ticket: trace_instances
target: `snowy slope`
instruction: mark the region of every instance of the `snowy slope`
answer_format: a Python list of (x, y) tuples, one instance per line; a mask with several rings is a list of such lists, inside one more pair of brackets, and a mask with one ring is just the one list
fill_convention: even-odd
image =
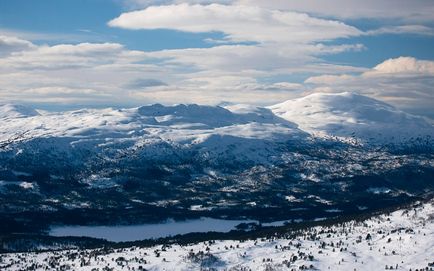
[[(310, 179), (320, 179), (358, 174), (379, 173), (392, 170), (425, 158), (416, 154), (421, 151), (429, 153), (433, 145), (434, 127), (421, 118), (407, 114), (377, 100), (356, 94), (342, 93), (338, 94), (315, 94), (289, 101), (266, 108), (244, 105), (217, 106), (185, 105), (164, 106), (159, 104), (126, 109), (85, 109), (72, 111), (47, 113), (16, 105), (4, 105), (0, 107), (0, 163), (9, 164), (4, 170), (15, 171), (37, 172), (41, 167), (55, 175), (62, 174), (68, 167), (72, 167), (84, 182), (92, 175), (110, 176), (117, 175), (120, 162), (124, 168), (135, 168), (150, 165), (167, 165), (172, 168), (163, 170), (173, 172), (187, 165), (195, 168), (190, 170), (192, 178), (210, 170), (216, 173), (213, 178), (223, 177), (221, 173), (232, 167), (237, 177), (244, 171), (254, 172), (257, 165), (273, 167), (283, 166), (297, 176), (314, 176)], [(404, 157), (398, 161), (386, 153), (368, 153), (369, 149), (364, 149), (363, 142), (384, 144), (391, 143), (418, 148), (413, 157)], [(336, 140), (353, 144), (358, 148), (343, 152), (334, 151), (340, 144), (334, 144)], [(326, 157), (320, 153), (316, 156), (317, 150), (323, 151), (324, 138), (329, 142)], [(383, 157), (384, 161), (377, 163), (368, 157)], [(269, 171), (272, 176), (266, 179), (272, 180), (281, 174)], [(332, 156), (347, 156), (347, 160), (341, 161)], [(84, 168), (89, 169), (88, 176), (84, 174)], [(50, 167), (44, 166), (41, 161), (46, 162)], [(308, 169), (304, 164), (310, 160)], [(354, 167), (350, 167), (350, 157)]]
[[(229, 105), (225, 107), (193, 105), (164, 106), (159, 104), (126, 109), (85, 109), (73, 111), (48, 113), (16, 105), (5, 105), (0, 107), (0, 163), (9, 165), (4, 170), (15, 171), (37, 172), (41, 167), (55, 175), (62, 174), (69, 167), (75, 169), (85, 183), (94, 175), (108, 176), (119, 175), (118, 170), (121, 163), (124, 168), (167, 165), (164, 171), (175, 171), (186, 166), (194, 167), (191, 171), (192, 178), (210, 170), (215, 173), (213, 178), (223, 177), (219, 172), (224, 172), (231, 168), (238, 177), (242, 171), (253, 173), (257, 164), (272, 167), (282, 166), (296, 176), (311, 176), (315, 180), (382, 172), (392, 170), (425, 158), (417, 155), (420, 151), (431, 154), (433, 143), (434, 127), (421, 118), (404, 113), (382, 102), (358, 94), (343, 93), (339, 94), (315, 94), (265, 108), (248, 105)], [(367, 153), (373, 149), (365, 149), (364, 142), (379, 144), (395, 143), (409, 148), (410, 152), (417, 148), (414, 156), (398, 159), (387, 153)], [(339, 144), (335, 144), (335, 140), (353, 144), (357, 149), (338, 151)], [(324, 137), (327, 143), (327, 154), (316, 152), (323, 151)], [(378, 163), (368, 157), (383, 157), (384, 161)], [(272, 180), (281, 174), (269, 171), (272, 176), (266, 179)], [(335, 155), (347, 157), (347, 161), (336, 159)], [(41, 161), (46, 162), (50, 167), (42, 166)], [(83, 168), (89, 169), (86, 177)]]
[(24, 119), (24, 113), (20, 114), (5, 107), (4, 113), (0, 118), (0, 123), (4, 129), (0, 133), (0, 139), (6, 139), (19, 131), (28, 133), (27, 137), (52, 136), (59, 136), (63, 137), (111, 139), (115, 137), (120, 138), (134, 138), (139, 136), (146, 138), (155, 138), (182, 143), (190, 143), (214, 135), (230, 135), (248, 138), (266, 138), (273, 139), (273, 135), (282, 134), (303, 133), (297, 129), (295, 125), (285, 121), (275, 122), (269, 110), (256, 114), (237, 114), (220, 107), (215, 107), (192, 105), (163, 106), (155, 105), (129, 109), (113, 109), (91, 110), (86, 109), (59, 113), (51, 113), (44, 115), (33, 115), (29, 114)]
[(35, 110), (31, 108), (22, 105), (14, 104), (0, 104), (0, 119), (13, 118), (21, 118), (25, 117), (36, 116), (40, 114)]
[(23, 270), (33, 265), (38, 270), (43, 270), (49, 264), (55, 268), (79, 270), (94, 270), (105, 267), (121, 270), (300, 270), (382, 270), (386, 269), (401, 270), (431, 270), (434, 266), (434, 206), (432, 201), (418, 206), (375, 217), (362, 222), (350, 221), (343, 224), (325, 227), (321, 226), (301, 230), (285, 236), (242, 241), (233, 240), (204, 242), (185, 246), (177, 245), (156, 246), (147, 248), (132, 247), (120, 249), (66, 250), (58, 252), (30, 253), (15, 253), (0, 255), (0, 267), (9, 270)]
[(422, 118), (405, 113), (383, 102), (368, 97), (353, 93), (347, 92), (342, 93), (332, 94), (319, 93), (277, 104), (269, 107), (275, 114), (287, 120), (298, 124), (300, 129), (318, 136), (335, 136), (344, 138), (353, 137), (365, 140), (385, 142), (396, 142), (408, 140), (412, 137), (434, 135), (434, 130), (432, 126)]
[(0, 106), (0, 142), (12, 139), (18, 135), (23, 135), (24, 139), (32, 139), (40, 137), (49, 137), (72, 138), (74, 145), (84, 141), (97, 143), (116, 144), (120, 142), (131, 144), (147, 144), (143, 142), (165, 142), (170, 144), (197, 145), (213, 148), (240, 143), (252, 145), (248, 141), (254, 140), (254, 146), (261, 140), (280, 142), (305, 139), (309, 134), (316, 136), (350, 138), (354, 137), (364, 140), (374, 140), (384, 142), (398, 142), (413, 137), (434, 135), (434, 127), (421, 118), (407, 114), (379, 101), (360, 95), (349, 93), (339, 94), (313, 94), (299, 99), (291, 100), (265, 108), (242, 105), (232, 105), (225, 108), (195, 105), (186, 105), (164, 106), (158, 104), (128, 109), (106, 109), (98, 110), (86, 109), (75, 111), (39, 114), (36, 110), (22, 106), (9, 104)]
[[(382, 102), (356, 94), (342, 93), (338, 94), (314, 94), (303, 98), (292, 100), (266, 108), (244, 105), (217, 106), (185, 105), (164, 106), (159, 104), (126, 109), (87, 109), (52, 113), (42, 112), (16, 105), (5, 105), (0, 107), (0, 163), (12, 163), (8, 170), (36, 172), (41, 166), (40, 161), (46, 161), (54, 175), (63, 174), (66, 168), (88, 168), (90, 173), (105, 176), (117, 171), (120, 162), (125, 168), (150, 165), (194, 166), (199, 174), (210, 169), (217, 172), (223, 172), (231, 168), (239, 173), (244, 170), (252, 171), (255, 165), (277, 166), (289, 164), (293, 171), (308, 170), (314, 179), (347, 175), (366, 173), (375, 169), (360, 167), (366, 162), (354, 161), (358, 171), (345, 169), (346, 165), (338, 166), (338, 161), (332, 157), (328, 162), (324, 160), (319, 164), (315, 155), (298, 154), (296, 149), (306, 150), (307, 145), (314, 154), (317, 141), (320, 151), (323, 139), (333, 144), (337, 141), (357, 146), (370, 145), (364, 143), (384, 144), (393, 143), (412, 150), (415, 146), (425, 152), (433, 146), (434, 127), (421, 118), (404, 113)], [(380, 166), (385, 170), (398, 166), (392, 159)], [(311, 161), (309, 169), (302, 165), (306, 159)], [(379, 152), (376, 157), (385, 156)], [(329, 148), (330, 156), (334, 153)]]
[(43, 115), (29, 114), (25, 117), (11, 110), (5, 112), (0, 118), (0, 142), (29, 142), (38, 139), (44, 139), (44, 146), (48, 148), (47, 144), (51, 144), (55, 149), (65, 151), (70, 147), (87, 149), (96, 152), (109, 148), (113, 150), (147, 149), (153, 153), (149, 155), (160, 155), (159, 150), (150, 148), (159, 144), (179, 149), (193, 149), (211, 151), (216, 157), (227, 151), (243, 160), (250, 160), (258, 162), (267, 162), (269, 155), (267, 149), (276, 143), (305, 138), (308, 134), (300, 130), (293, 123), (277, 118), (269, 109), (261, 109), (261, 111), (244, 114), (235, 113), (221, 107), (189, 105), (164, 106), (158, 104), (128, 109), (113, 109), (109, 108), (100, 110), (86, 109), (74, 111), (55, 113), (47, 113)]

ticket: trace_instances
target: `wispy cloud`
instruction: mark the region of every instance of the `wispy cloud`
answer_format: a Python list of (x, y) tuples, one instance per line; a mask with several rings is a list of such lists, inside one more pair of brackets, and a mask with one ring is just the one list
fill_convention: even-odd
[(362, 1), (356, 0), (327, 0), (327, 2), (320, 0), (306, 0), (302, 1), (296, 0), (271, 0), (267, 1), (257, 0), (235, 0), (234, 2), (239, 4), (254, 5), (261, 7), (302, 12), (324, 17), (329, 17), (343, 19), (392, 19), (404, 22), (434, 22), (434, 7), (431, 1), (421, 0), (396, 0), (392, 1), (388, 0), (366, 0)]
[(373, 35), (392, 34), (413, 34), (417, 35), (434, 36), (434, 29), (431, 27), (426, 26), (422, 25), (400, 25), (396, 26), (387, 26), (376, 29), (366, 31), (364, 35)]

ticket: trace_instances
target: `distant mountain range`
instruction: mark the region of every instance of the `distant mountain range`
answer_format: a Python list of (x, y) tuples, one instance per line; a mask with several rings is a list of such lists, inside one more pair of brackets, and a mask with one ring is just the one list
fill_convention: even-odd
[(157, 104), (128, 109), (105, 109), (97, 110), (91, 109), (54, 113), (39, 113), (35, 109), (13, 104), (0, 105), (0, 120), (3, 129), (0, 133), (0, 140), (6, 141), (21, 133), (28, 139), (53, 137), (77, 139), (72, 143), (80, 145), (79, 141), (103, 141), (107, 143), (126, 142), (137, 145), (144, 140), (157, 140), (171, 144), (192, 145), (204, 144), (204, 147), (212, 147), (214, 138), (221, 140), (218, 145), (225, 144), (227, 139), (235, 141), (244, 139), (275, 140), (282, 142), (295, 139), (303, 139), (310, 136), (325, 137), (338, 137), (343, 139), (356, 138), (364, 142), (390, 143), (404, 142), (412, 137), (424, 137), (434, 135), (434, 127), (422, 118), (405, 113), (383, 102), (357, 94), (345, 92), (337, 94), (315, 94), (263, 108), (246, 105), (231, 105), (224, 107), (201, 106), (196, 104), (167, 106)]
[(164, 106), (159, 104), (127, 109), (86, 109), (63, 112), (45, 112), (14, 104), (0, 105), (0, 216), (12, 226), (3, 226), (0, 231), (29, 231), (41, 217), (47, 218), (39, 225), (42, 230), (49, 224), (132, 223), (161, 220), (169, 217), (180, 218), (200, 216), (225, 217), (247, 217), (263, 220), (274, 220), (299, 217), (310, 219), (320, 216), (337, 215), (324, 210), (332, 208), (348, 213), (385, 206), (423, 195), (432, 190), (434, 175), (434, 126), (422, 118), (405, 113), (383, 102), (353, 93), (315, 94), (267, 107), (244, 105), (211, 106), (187, 105)]

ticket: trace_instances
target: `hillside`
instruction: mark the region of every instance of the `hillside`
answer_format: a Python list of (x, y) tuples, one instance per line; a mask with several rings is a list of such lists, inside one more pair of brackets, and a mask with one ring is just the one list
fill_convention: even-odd
[(9, 270), (20, 270), (54, 268), (81, 270), (123, 270), (269, 270), (393, 270), (432, 270), (434, 266), (433, 252), (434, 242), (434, 205), (433, 201), (417, 205), (390, 213), (373, 217), (364, 221), (351, 221), (330, 226), (320, 226), (289, 232), (280, 236), (268, 237), (241, 241), (235, 240), (214, 240), (186, 245), (161, 245), (150, 247), (107, 248), (84, 250), (77, 249), (38, 253), (14, 253), (0, 255), (0, 267)]
[(52, 224), (95, 225), (135, 224), (204, 217), (220, 219), (252, 219), (264, 222), (284, 220), (310, 220), (377, 210), (423, 197), (433, 189), (434, 167), (434, 127), (421, 118), (404, 113), (382, 102), (355, 94), (343, 93), (339, 94), (316, 94), (265, 108), (243, 105), (218, 106), (184, 105), (163, 106), (158, 104), (126, 109), (86, 109), (63, 112), (40, 112), (11, 105), (1, 106), (0, 132), (0, 219), (7, 222), (0, 226), (0, 233), (31, 232), (45, 232)]
[(311, 134), (322, 136), (347, 138), (351, 137), (374, 143), (399, 143), (404, 142), (413, 137), (433, 136), (433, 127), (423, 118), (408, 114), (397, 109), (386, 103), (361, 95), (348, 92), (343, 93), (334, 94), (316, 93), (298, 99), (290, 100), (268, 107), (274, 113), (278, 116), (284, 119), (298, 124), (300, 129)]

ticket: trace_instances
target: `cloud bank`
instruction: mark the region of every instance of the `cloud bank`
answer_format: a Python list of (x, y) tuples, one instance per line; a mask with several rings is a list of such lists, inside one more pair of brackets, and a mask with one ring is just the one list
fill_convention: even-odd
[[(368, 68), (324, 61), (325, 56), (370, 50), (362, 42), (354, 42), (354, 38), (383, 35), (402, 35), (413, 34), (428, 37), (433, 35), (433, 7), (425, 1), (416, 0), (412, 2), (397, 0), (392, 7), (389, 1), (344, 1), (330, 0), (326, 6), (315, 1), (276, 0), (268, 1), (244, 0), (201, 1), (128, 0), (123, 2), (125, 7), (139, 10), (127, 10), (106, 23), (110, 28), (140, 33), (140, 30), (157, 31), (164, 29), (194, 34), (201, 33), (219, 33), (220, 39), (204, 39), (210, 45), (205, 48), (187, 48), (150, 51), (132, 50), (117, 42), (39, 44), (7, 34), (0, 35), (0, 100), (39, 103), (137, 104), (142, 103), (190, 103), (217, 104), (223, 101), (266, 105), (316, 92), (331, 92), (354, 91), (384, 100), (410, 112), (434, 117), (433, 87), (434, 83), (434, 66), (432, 61), (417, 59), (413, 57), (395, 57)], [(362, 30), (348, 23), (348, 19), (356, 19), (371, 18), (386, 22), (376, 28)]]

